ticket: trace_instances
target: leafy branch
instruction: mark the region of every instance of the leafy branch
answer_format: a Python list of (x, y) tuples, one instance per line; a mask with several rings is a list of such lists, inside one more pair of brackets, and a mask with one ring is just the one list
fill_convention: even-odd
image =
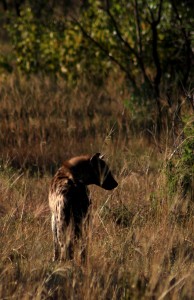
[(137, 87), (136, 82), (129, 71), (129, 69), (124, 66), (117, 58), (110, 53), (108, 49), (107, 49), (97, 40), (92, 37), (91, 34), (89, 34), (82, 24), (77, 19), (72, 16), (71, 17), (72, 19), (80, 29), (84, 36), (88, 39), (98, 48), (112, 61), (118, 65), (123, 72), (124, 70), (124, 72), (133, 85), (133, 87)]

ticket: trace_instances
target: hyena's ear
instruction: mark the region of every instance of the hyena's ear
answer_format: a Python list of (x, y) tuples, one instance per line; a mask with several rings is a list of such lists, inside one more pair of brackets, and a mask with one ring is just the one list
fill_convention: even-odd
[(97, 159), (103, 159), (104, 157), (105, 156), (100, 154), (102, 153), (97, 153), (93, 155), (90, 159), (90, 161), (92, 164), (96, 162), (97, 161), (99, 160)]
[(99, 158), (102, 159), (104, 158), (104, 155), (102, 154), (100, 154)]

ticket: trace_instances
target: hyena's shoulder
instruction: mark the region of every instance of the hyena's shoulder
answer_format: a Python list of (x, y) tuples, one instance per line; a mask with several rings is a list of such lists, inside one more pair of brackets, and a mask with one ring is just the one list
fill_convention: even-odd
[(64, 202), (67, 195), (70, 189), (72, 189), (73, 184), (74, 186), (74, 181), (72, 175), (69, 171), (68, 169), (63, 166), (56, 172), (56, 173), (53, 178), (50, 185), (49, 194), (49, 204), (52, 211), (52, 207), (55, 207), (56, 203), (63, 202)]
[(60, 167), (54, 176), (51, 182), (50, 187), (50, 191), (51, 193), (55, 193), (59, 194), (63, 193), (67, 190), (69, 186), (71, 186), (74, 181), (73, 177), (69, 170), (64, 166)]

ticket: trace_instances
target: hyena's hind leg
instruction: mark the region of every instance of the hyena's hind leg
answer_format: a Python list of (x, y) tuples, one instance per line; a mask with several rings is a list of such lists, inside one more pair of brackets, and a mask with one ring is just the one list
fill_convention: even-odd
[(54, 261), (58, 260), (59, 256), (59, 243), (57, 233), (57, 222), (55, 214), (52, 214), (51, 223), (52, 230), (53, 234), (53, 249), (54, 247), (53, 256), (53, 261)]
[(66, 225), (64, 213), (64, 205), (63, 201), (58, 201), (57, 205), (56, 206), (56, 215), (55, 222), (56, 228), (55, 226), (56, 232), (56, 238), (57, 236), (56, 242), (54, 239), (54, 255), (56, 255), (57, 259), (60, 258), (60, 261), (64, 260), (65, 256), (66, 244), (65, 237), (65, 233), (64, 233)]
[(64, 201), (60, 201), (58, 205), (57, 206), (57, 237), (58, 243), (60, 250), (60, 261), (62, 261), (68, 259), (73, 259), (73, 242), (72, 244), (73, 238), (73, 224), (71, 220), (70, 219), (71, 212), (69, 207)]
[(89, 226), (90, 228), (89, 224), (91, 220), (90, 219), (90, 214), (88, 211), (87, 215), (84, 220), (82, 224), (82, 231), (81, 229), (82, 234), (81, 239), (82, 239), (81, 254), (81, 260), (83, 264), (87, 263), (88, 252), (89, 242)]
[(53, 261), (69, 259), (73, 259), (73, 251), (72, 234), (73, 230), (72, 229), (72, 222), (66, 219), (65, 215), (66, 209), (64, 209), (64, 204), (60, 201), (56, 204), (56, 208), (55, 213), (52, 213), (52, 217), (51, 221), (53, 237)]

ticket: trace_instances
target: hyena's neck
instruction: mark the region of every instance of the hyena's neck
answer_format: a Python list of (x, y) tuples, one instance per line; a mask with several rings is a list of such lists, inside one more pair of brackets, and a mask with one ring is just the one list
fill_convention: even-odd
[(86, 185), (92, 184), (94, 180), (93, 179), (94, 175), (93, 174), (93, 170), (90, 161), (90, 156), (80, 156), (71, 159), (67, 161), (63, 164), (63, 167), (70, 173), (73, 178), (75, 182), (82, 182)]

